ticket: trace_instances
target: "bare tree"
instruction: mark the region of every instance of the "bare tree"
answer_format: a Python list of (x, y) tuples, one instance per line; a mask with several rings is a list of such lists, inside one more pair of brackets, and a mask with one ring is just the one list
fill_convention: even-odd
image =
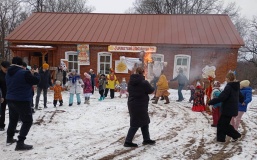
[(8, 48), (8, 44), (4, 39), (10, 32), (14, 30), (14, 28), (18, 26), (27, 16), (26, 12), (23, 11), (20, 5), (21, 2), (18, 0), (1, 0), (0, 7), (0, 51), (1, 59), (6, 59), (8, 51), (7, 46)]
[(94, 7), (85, 5), (87, 4), (87, 0), (22, 0), (30, 6), (32, 12), (60, 12), (79, 13), (88, 13), (93, 11), (94, 9)]
[(238, 14), (237, 9), (235, 3), (230, 3), (226, 6), (225, 6), (223, 1), (217, 0), (136, 0), (133, 5), (134, 5), (133, 10), (134, 8), (135, 13), (146, 14), (200, 14), (221, 13), (232, 13), (233, 10), (233, 14)]
[(240, 50), (240, 58), (246, 61), (252, 63), (256, 68), (257, 66), (257, 17), (253, 17), (253, 18), (246, 28), (247, 32), (246, 30), (245, 42), (245, 46)]

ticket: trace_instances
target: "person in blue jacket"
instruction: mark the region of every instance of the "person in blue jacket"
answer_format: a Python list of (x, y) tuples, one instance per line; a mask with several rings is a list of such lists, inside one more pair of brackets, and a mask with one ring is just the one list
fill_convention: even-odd
[[(7, 90), (6, 99), (8, 104), (9, 112), (9, 123), (7, 133), (7, 144), (11, 144), (17, 142), (15, 150), (29, 150), (34, 147), (31, 145), (24, 144), (27, 135), (32, 125), (33, 121), (31, 105), (32, 95), (32, 86), (38, 84), (40, 80), (40, 76), (38, 73), (38, 69), (30, 71), (22, 69), (22, 62), (23, 64), (22, 58), (18, 57), (14, 57), (12, 60), (12, 65), (8, 69), (6, 76), (6, 82)], [(18, 140), (13, 139), (19, 118), (23, 122), (19, 133)]]
[(243, 115), (247, 110), (248, 105), (252, 100), (252, 88), (248, 85), (250, 85), (250, 81), (248, 80), (244, 80), (240, 82), (240, 91), (244, 97), (244, 101), (241, 105), (241, 103), (238, 104), (238, 115), (236, 117), (232, 117), (231, 124), (235, 129), (236, 130), (238, 130), (239, 125), (241, 121)]

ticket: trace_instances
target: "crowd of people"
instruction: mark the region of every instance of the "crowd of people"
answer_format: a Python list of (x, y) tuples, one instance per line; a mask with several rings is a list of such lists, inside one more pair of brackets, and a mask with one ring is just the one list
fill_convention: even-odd
[[(40, 110), (39, 101), (42, 90), (43, 92), (43, 107), (47, 109), (47, 92), (49, 87), (54, 93), (53, 102), (53, 106), (56, 107), (59, 101), (59, 106), (63, 106), (62, 91), (67, 90), (69, 93), (69, 106), (72, 107), (74, 100), (74, 94), (76, 97), (77, 106), (81, 104), (81, 93), (84, 99), (84, 104), (90, 104), (90, 98), (94, 93), (96, 87), (98, 88), (99, 96), (99, 101), (103, 101), (107, 97), (110, 90), (110, 98), (113, 99), (115, 90), (118, 86), (120, 93), (120, 99), (124, 94), (128, 100), (128, 107), (130, 119), (130, 127), (127, 134), (124, 145), (126, 147), (138, 147), (133, 141), (134, 136), (139, 128), (141, 128), (144, 145), (154, 145), (156, 142), (150, 138), (149, 129), (150, 118), (148, 114), (149, 94), (154, 94), (152, 104), (158, 104), (159, 98), (163, 99), (166, 105), (170, 103), (169, 97), (169, 82), (178, 80), (178, 98), (177, 102), (182, 102), (184, 99), (182, 90), (189, 82), (182, 69), (179, 70), (179, 74), (174, 79), (168, 80), (162, 70), (160, 76), (155, 76), (151, 83), (144, 79), (144, 67), (138, 67), (135, 73), (131, 75), (128, 84), (123, 77), (120, 84), (111, 67), (109, 75), (101, 74), (96, 76), (92, 68), (84, 74), (84, 79), (73, 69), (68, 73), (64, 72), (60, 67), (56, 73), (55, 79), (52, 83), (48, 64), (44, 63), (40, 69), (36, 68), (28, 68), (20, 57), (14, 57), (11, 64), (6, 61), (1, 62), (0, 81), (0, 103), (1, 101), (0, 131), (4, 131), (5, 127), (5, 116), (6, 104), (8, 104), (9, 110), (9, 123), (7, 131), (7, 143), (10, 144), (17, 142), (15, 150), (29, 150), (34, 146), (25, 144), (24, 142), (32, 124), (34, 108), (33, 98), (34, 94), (34, 86), (37, 86), (35, 106), (35, 110)], [(250, 82), (246, 80), (240, 82), (236, 80), (234, 72), (229, 72), (226, 77), (226, 86), (222, 90), (220, 82), (214, 80), (210, 83), (212, 90), (210, 97), (205, 104), (204, 100), (206, 93), (200, 81), (197, 81), (195, 85), (188, 85), (191, 91), (191, 95), (189, 102), (193, 102), (192, 110), (198, 112), (206, 111), (206, 105), (211, 109), (212, 113), (213, 121), (212, 127), (217, 127), (217, 142), (225, 142), (226, 135), (232, 137), (233, 141), (240, 139), (241, 135), (238, 131), (238, 128), (243, 115), (247, 110), (247, 105), (252, 101), (252, 90), (250, 86)], [(20, 130), (16, 130), (17, 124), (19, 120), (23, 123)], [(19, 132), (18, 140), (13, 138), (16, 132)]]

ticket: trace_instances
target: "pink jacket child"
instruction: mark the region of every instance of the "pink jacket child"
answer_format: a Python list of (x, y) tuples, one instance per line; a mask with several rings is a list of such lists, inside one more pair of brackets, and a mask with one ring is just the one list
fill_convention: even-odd
[(83, 81), (84, 83), (83, 92), (85, 99), (84, 105), (85, 104), (89, 104), (90, 97), (92, 94), (92, 89), (91, 76), (87, 73), (86, 72), (84, 73), (85, 79)]

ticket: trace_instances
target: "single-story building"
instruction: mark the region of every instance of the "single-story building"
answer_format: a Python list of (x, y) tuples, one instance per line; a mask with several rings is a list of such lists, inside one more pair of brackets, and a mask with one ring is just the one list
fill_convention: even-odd
[[(119, 80), (124, 77), (128, 80), (131, 71), (119, 64), (122, 62), (121, 57), (140, 58), (139, 53), (144, 51), (151, 60), (156, 61), (167, 62), (164, 72), (169, 80), (175, 77), (179, 68), (183, 69), (187, 77), (192, 81), (202, 76), (202, 69), (206, 66), (216, 66), (215, 76), (217, 80), (223, 82), (226, 74), (229, 70), (236, 70), (238, 50), (244, 43), (228, 15), (220, 14), (186, 15), (126, 14), (79, 13), (34, 13), (12, 32), (6, 38), (11, 44), (10, 48), (14, 56), (21, 56), (30, 66), (42, 66), (42, 62), (47, 62), (51, 67), (51, 71), (65, 62), (69, 70), (75, 69), (82, 75), (92, 69), (98, 73), (108, 74), (110, 68), (113, 68)], [(145, 65), (148, 68), (148, 59)]]

